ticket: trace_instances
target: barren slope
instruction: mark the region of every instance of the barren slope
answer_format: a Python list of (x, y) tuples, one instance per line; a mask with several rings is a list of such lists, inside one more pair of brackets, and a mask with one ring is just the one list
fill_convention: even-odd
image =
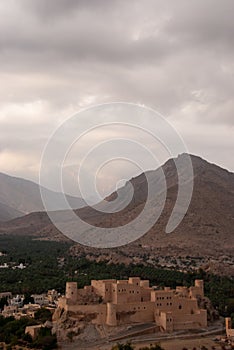
[[(162, 166), (168, 183), (167, 198), (163, 212), (156, 224), (140, 239), (123, 247), (111, 249), (95, 249), (81, 246), (77, 244), (73, 246), (73, 254), (81, 255), (82, 254), (115, 261), (129, 262), (137, 258), (139, 261), (144, 260), (145, 256), (154, 257), (165, 255), (174, 256), (202, 256), (216, 258), (226, 255), (233, 256), (234, 244), (234, 174), (227, 171), (196, 156), (192, 156), (194, 172), (194, 186), (192, 199), (186, 216), (177, 228), (170, 234), (165, 234), (165, 228), (176, 200), (177, 194), (177, 174), (174, 161), (170, 160)], [(77, 213), (85, 220), (97, 226), (108, 227), (123, 225), (130, 221), (140, 213), (143, 208), (147, 194), (147, 184), (144, 174), (130, 180), (134, 188), (134, 196), (130, 204), (124, 209), (114, 214), (104, 214), (87, 207), (78, 210)], [(39, 235), (48, 239), (63, 239), (63, 237), (51, 223), (45, 213), (34, 213), (22, 218), (14, 220), (0, 227), (0, 232)], [(158, 169), (150, 172), (150, 180), (158, 184), (155, 188), (160, 188), (160, 175)], [(129, 188), (129, 182), (120, 191), (122, 200), (127, 196)], [(156, 190), (155, 197), (152, 201), (152, 211), (158, 204), (158, 194)], [(182, 162), (186, 155), (182, 155), (175, 159), (175, 162)], [(115, 199), (117, 195), (114, 193), (107, 198), (110, 201)]]

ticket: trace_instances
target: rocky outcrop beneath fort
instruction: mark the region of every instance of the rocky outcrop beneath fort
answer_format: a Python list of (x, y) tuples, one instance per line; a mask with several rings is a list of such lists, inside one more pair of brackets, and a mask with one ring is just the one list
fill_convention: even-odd
[(53, 318), (53, 332), (57, 334), (58, 339), (60, 342), (69, 341), (71, 342), (77, 340), (88, 339), (89, 341), (93, 341), (100, 338), (100, 335), (98, 331), (96, 326), (92, 324), (92, 319), (96, 318), (96, 314), (92, 314), (86, 315), (81, 312), (80, 313), (76, 313), (59, 308), (57, 308), (54, 313)]

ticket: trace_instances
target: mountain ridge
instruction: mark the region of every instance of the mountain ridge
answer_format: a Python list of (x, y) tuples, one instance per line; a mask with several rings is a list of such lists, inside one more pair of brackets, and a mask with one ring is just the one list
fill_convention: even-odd
[[(170, 234), (165, 234), (165, 229), (177, 197), (178, 179), (175, 162), (183, 161), (184, 154), (174, 159), (170, 159), (162, 166), (168, 185), (165, 206), (159, 219), (148, 232), (139, 239), (125, 246), (111, 249), (97, 249), (74, 243), (71, 253), (77, 256), (87, 256), (91, 259), (99, 259), (129, 263), (135, 261), (145, 262), (146, 258), (153, 261), (160, 256), (194, 256), (217, 260), (223, 256), (233, 256), (234, 242), (234, 174), (199, 157), (191, 156), (194, 173), (194, 183), (192, 199), (185, 217), (176, 229)], [(133, 178), (120, 189), (123, 201), (131, 184), (134, 189), (134, 195), (131, 201), (125, 208), (114, 214), (103, 214), (94, 209), (87, 207), (82, 208), (75, 211), (81, 218), (94, 226), (109, 227), (117, 227), (132, 221), (143, 209), (147, 193), (144, 173)], [(29, 234), (41, 239), (51, 239), (68, 240), (52, 224), (46, 213), (33, 213), (25, 217), (19, 218), (4, 224), (0, 225), (0, 233), (13, 234)], [(159, 184), (161, 180), (158, 169), (150, 171), (149, 178)], [(233, 265), (227, 267), (228, 274), (234, 275), (234, 260)], [(152, 211), (158, 204), (156, 194), (152, 204)], [(220, 270), (224, 269), (224, 264), (217, 263), (215, 269)], [(112, 201), (117, 197), (114, 191), (107, 199)], [(105, 201), (102, 205), (109, 205)]]
[[(7, 175), (9, 174), (0, 173), (0, 221), (7, 221), (27, 214), (31, 212), (36, 212), (44, 210), (44, 206), (41, 197), (40, 189), (40, 185), (30, 180), (25, 179), (18, 177)], [(52, 191), (48, 189), (44, 189), (49, 199), (55, 203), (56, 203), (56, 210), (63, 209), (63, 194), (58, 192)], [(66, 199), (67, 199), (72, 208), (76, 209), (81, 207), (85, 205), (84, 200), (80, 198), (66, 195)]]

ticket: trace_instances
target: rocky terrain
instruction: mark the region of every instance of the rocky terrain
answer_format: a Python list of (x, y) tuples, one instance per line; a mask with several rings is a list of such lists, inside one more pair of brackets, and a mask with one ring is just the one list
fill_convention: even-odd
[[(194, 185), (192, 199), (185, 217), (178, 227), (171, 233), (165, 233), (165, 229), (177, 197), (178, 179), (175, 163), (178, 162), (183, 167), (184, 158), (188, 155), (181, 155), (174, 160), (167, 161), (162, 168), (167, 181), (167, 190), (165, 206), (159, 219), (145, 235), (136, 241), (122, 247), (110, 249), (97, 249), (74, 244), (71, 250), (72, 254), (80, 256), (85, 255), (91, 259), (106, 260), (113, 262), (140, 262), (157, 264), (158, 260), (167, 257), (172, 260), (185, 258), (197, 261), (201, 260), (201, 264), (205, 269), (227, 274), (234, 275), (233, 251), (234, 247), (234, 174), (227, 171), (196, 156), (191, 156), (193, 165), (194, 177)], [(88, 207), (75, 211), (81, 218), (95, 226), (110, 227), (124, 225), (134, 219), (143, 210), (147, 194), (147, 185), (146, 178), (143, 174), (132, 179), (121, 190), (121, 201), (127, 196), (130, 183), (134, 189), (134, 195), (131, 201), (125, 208), (114, 214), (104, 214)], [(15, 234), (25, 234), (34, 235), (43, 239), (66, 239), (51, 223), (46, 213), (33, 213), (0, 225), (0, 233)], [(155, 170), (148, 173), (150, 180), (158, 184), (160, 190), (161, 174), (159, 170)], [(160, 192), (156, 192), (151, 204), (152, 212), (160, 203)], [(113, 192), (101, 206), (106, 206), (108, 201), (114, 201), (119, 194)], [(173, 261), (166, 261), (170, 266)], [(116, 204), (121, 206), (121, 202)]]

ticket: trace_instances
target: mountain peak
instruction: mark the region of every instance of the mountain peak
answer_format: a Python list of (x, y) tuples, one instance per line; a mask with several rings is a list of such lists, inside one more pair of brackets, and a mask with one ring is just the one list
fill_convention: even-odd
[[(178, 181), (175, 162), (182, 162), (188, 154), (181, 154), (177, 158), (168, 160), (162, 167), (168, 183), (165, 203), (163, 211), (159, 219), (148, 232), (136, 241), (118, 249), (118, 258), (120, 262), (122, 256), (137, 257), (139, 261), (145, 261), (145, 256), (149, 256), (153, 259), (157, 259), (159, 255), (180, 256), (217, 257), (227, 255), (233, 256), (234, 242), (234, 174), (197, 156), (191, 155), (194, 172), (194, 182), (192, 199), (185, 217), (177, 228), (171, 234), (165, 234), (165, 229), (177, 199)], [(128, 182), (125, 186), (121, 188), (120, 205), (128, 198), (128, 192), (131, 184), (134, 190), (134, 195), (131, 202), (122, 209), (114, 213), (103, 213), (88, 207), (79, 209), (75, 212), (85, 221), (91, 224), (95, 235), (95, 226), (102, 227), (115, 227), (124, 226), (136, 218), (143, 211), (147, 195), (147, 186), (145, 174), (141, 174)], [(6, 223), (0, 227), (0, 231), (12, 234), (39, 235), (51, 239), (65, 239), (51, 223), (45, 213), (34, 213), (25, 217)], [(157, 169), (150, 172), (149, 181), (156, 183), (154, 196), (150, 203), (151, 206), (144, 219), (151, 220), (151, 216), (160, 204), (157, 189), (161, 189), (161, 180), (162, 172)], [(86, 253), (99, 254), (99, 250), (90, 248), (82, 248), (79, 244), (77, 249), (79, 253), (84, 249)], [(113, 194), (109, 197), (117, 197), (118, 193)], [(104, 203), (107, 207), (109, 203)], [(107, 249), (105, 254), (109, 254)]]

